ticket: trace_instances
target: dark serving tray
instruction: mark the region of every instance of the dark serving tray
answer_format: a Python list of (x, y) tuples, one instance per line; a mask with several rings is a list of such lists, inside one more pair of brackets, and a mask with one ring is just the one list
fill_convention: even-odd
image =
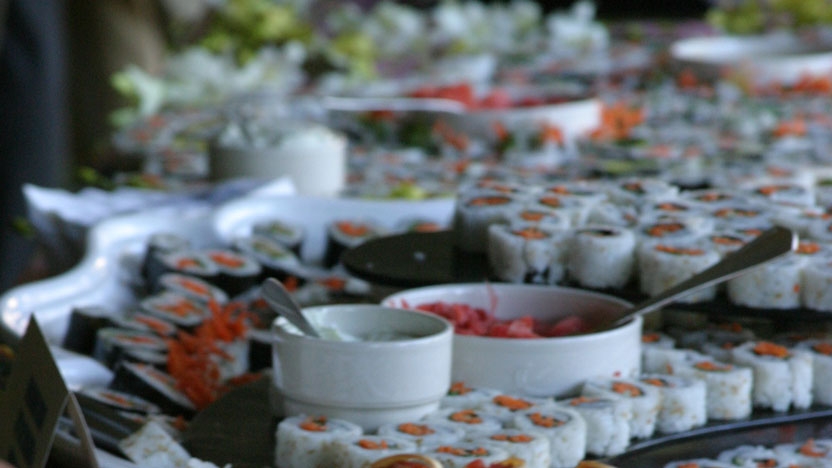
[[(454, 246), (453, 231), (446, 230), (430, 233), (408, 233), (381, 237), (367, 241), (345, 252), (340, 261), (350, 273), (375, 284), (403, 288), (408, 288), (441, 284), (486, 281), (496, 281), (490, 272), (487, 259), (484, 254), (462, 252)], [(832, 314), (804, 308), (786, 309), (753, 308), (736, 305), (721, 293), (715, 300), (690, 304), (674, 303), (673, 309), (723, 317), (752, 317), (772, 320), (818, 322), (832, 320)], [(636, 303), (646, 298), (634, 286), (619, 290), (595, 290)], [(568, 284), (564, 286), (579, 286)]]
[[(810, 438), (832, 438), (832, 407), (818, 406), (810, 409), (778, 413), (756, 409), (750, 418), (738, 421), (710, 421), (703, 427), (677, 434), (655, 436), (649, 439), (633, 442), (623, 455), (601, 460), (618, 468), (662, 467), (670, 461), (694, 458), (716, 457), (721, 451), (745, 444), (764, 445), (770, 446), (781, 443), (802, 442)], [(191, 455), (222, 466), (231, 462), (236, 467), (252, 467), (269, 466), (274, 463), (275, 432), (278, 419), (274, 417), (269, 403), (270, 377), (266, 376), (257, 381), (231, 391), (197, 415), (183, 435), (183, 444)]]

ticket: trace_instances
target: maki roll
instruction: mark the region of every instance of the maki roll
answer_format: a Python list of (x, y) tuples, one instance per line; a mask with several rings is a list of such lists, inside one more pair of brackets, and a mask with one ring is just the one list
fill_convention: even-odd
[[(639, 288), (641, 292), (649, 296), (654, 296), (708, 268), (720, 260), (720, 256), (715, 250), (707, 248), (707, 244), (700, 241), (677, 241), (650, 243), (642, 246), (638, 251)], [(711, 300), (716, 296), (717, 288), (712, 286), (698, 290), (678, 300), (682, 302), (689, 303)]]
[(541, 434), (549, 440), (550, 450), (551, 466), (557, 468), (573, 467), (586, 457), (587, 425), (581, 415), (572, 409), (554, 405), (541, 408), (536, 408), (516, 414), (512, 426), (522, 431), (532, 433)]
[(160, 408), (156, 405), (131, 393), (123, 392), (101, 387), (85, 387), (77, 392), (83, 398), (87, 398), (110, 407), (116, 410), (130, 413), (151, 414), (160, 413)]
[(565, 196), (549, 192), (541, 195), (537, 197), (527, 206), (532, 209), (547, 209), (552, 210), (569, 220), (571, 226), (581, 226), (586, 224), (593, 207), (593, 204), (586, 200), (579, 198)]
[(805, 259), (795, 255), (790, 254), (766, 263), (728, 281), (726, 287), (727, 294), (732, 303), (748, 307), (780, 309), (792, 309), (801, 306), (801, 286)]
[(692, 356), (691, 360), (673, 370), (676, 375), (703, 380), (706, 386), (706, 413), (708, 419), (723, 420), (737, 420), (746, 418), (752, 414), (752, 395), (753, 371), (749, 368), (717, 361), (708, 357), (698, 357)]
[(236, 239), (234, 243), (235, 248), (254, 259), (261, 265), (263, 276), (273, 277), (283, 282), (290, 277), (299, 278), (304, 277), (301, 272), (302, 266), (300, 259), (296, 254), (271, 238), (260, 235), (253, 235)]
[(181, 236), (170, 233), (157, 233), (150, 236), (147, 245), (141, 267), (141, 272), (148, 285), (154, 284), (157, 277), (169, 269), (162, 260), (165, 255), (176, 252), (182, 252), (191, 249), (191, 245), (189, 240)]
[(622, 288), (630, 281), (635, 265), (635, 254), (636, 240), (632, 230), (611, 226), (594, 225), (576, 229), (570, 239), (570, 243), (566, 257), (568, 276), (583, 287), (600, 289), (609, 288), (618, 289)]
[(205, 251), (205, 256), (217, 266), (218, 274), (214, 282), (231, 297), (235, 296), (255, 286), (259, 281), (262, 269), (259, 263), (251, 257), (245, 254), (228, 249), (213, 249)]
[(301, 253), (301, 247), (305, 237), (305, 233), (303, 227), (295, 224), (280, 220), (269, 220), (256, 223), (252, 226), (252, 235), (265, 237), (274, 241), (284, 248), (290, 251), (300, 258)]
[(832, 341), (826, 340), (811, 339), (802, 342), (796, 346), (798, 349), (810, 352), (812, 356), (812, 401), (823, 405), (832, 406)]
[(610, 184), (607, 188), (608, 198), (615, 203), (622, 205), (644, 206), (647, 202), (655, 200), (667, 200), (678, 197), (679, 192), (679, 188), (674, 185), (656, 178), (626, 178)]
[(158, 254), (159, 268), (154, 269), (153, 273), (148, 275), (147, 281), (148, 291), (159, 291), (159, 281), (162, 275), (166, 273), (178, 273), (195, 277), (214, 284), (220, 272), (218, 265), (209, 258), (203, 252), (191, 250), (180, 250), (172, 252)]
[(446, 468), (464, 468), (477, 461), (482, 463), (486, 466), (507, 459), (509, 455), (508, 452), (498, 446), (484, 442), (480, 443), (474, 442), (458, 442), (425, 447), (422, 453), (437, 460)]
[(340, 262), (340, 258), (343, 252), (359, 245), (366, 241), (383, 235), (387, 233), (387, 229), (374, 221), (370, 220), (361, 220), (339, 219), (328, 224), (326, 229), (327, 235), (327, 241), (325, 249), (323, 263), (325, 267), (333, 267)]
[(112, 313), (104, 308), (99, 306), (92, 306), (88, 307), (75, 307), (71, 310), (68, 327), (63, 340), (62, 347), (71, 351), (86, 355), (92, 355), (95, 347), (97, 334), (100, 329), (113, 326), (114, 324), (111, 318)]
[(174, 416), (183, 415), (187, 420), (195, 414), (196, 408), (186, 395), (177, 389), (175, 379), (170, 375), (148, 364), (122, 362), (116, 369), (114, 377), (109, 386), (110, 389), (134, 394), (158, 406), (163, 413)]
[(512, 459), (522, 460), (525, 468), (551, 468), (552, 464), (551, 444), (548, 438), (539, 432), (526, 431), (519, 429), (503, 429), (492, 434), (472, 439), (472, 442), (485, 444), (505, 450)]
[(141, 310), (152, 316), (156, 317), (174, 324), (178, 327), (188, 330), (192, 329), (202, 323), (207, 317), (209, 313), (207, 306), (184, 295), (171, 291), (166, 291), (155, 295), (149, 296), (140, 302), (140, 306)]
[(631, 404), (629, 400), (620, 398), (581, 396), (557, 402), (562, 405), (573, 409), (579, 413), (586, 423), (587, 438), (586, 443), (586, 453), (600, 457), (614, 456), (623, 453), (629, 445), (631, 436), (629, 419), (631, 418)]
[(660, 400), (660, 406), (656, 421), (656, 430), (663, 434), (671, 434), (684, 432), (702, 426), (707, 422), (706, 401), (706, 387), (704, 381), (680, 376), (663, 374), (643, 374), (639, 380), (643, 383), (658, 389)]
[(332, 448), (334, 460), (338, 460), (337, 466), (345, 468), (368, 468), (373, 462), (386, 457), (415, 452), (417, 448), (415, 443), (410, 441), (393, 437), (377, 435), (362, 435), (349, 439), (339, 439), (334, 441)]
[(732, 351), (733, 363), (750, 367), (753, 371), (753, 402), (755, 406), (772, 409), (776, 411), (786, 411), (792, 406), (799, 409), (808, 408), (812, 402), (812, 355), (806, 351), (790, 349), (772, 342), (764, 341), (754, 341), (739, 346)]
[(514, 197), (497, 192), (474, 192), (472, 193), (460, 193), (456, 203), (452, 224), (456, 247), (465, 252), (480, 253), (486, 252), (488, 244), (488, 230), (490, 225), (504, 222), (509, 212), (522, 205), (521, 201)]
[(314, 467), (337, 466), (334, 448), (337, 441), (354, 439), (362, 435), (362, 430), (360, 426), (348, 421), (322, 416), (314, 416), (298, 415), (283, 419), (278, 425), (276, 432), (275, 465), (284, 468), (305, 468)]
[(535, 224), (557, 229), (568, 229), (571, 225), (571, 220), (566, 217), (561, 213), (554, 209), (550, 209), (543, 207), (533, 207), (520, 206), (507, 212), (505, 216), (504, 222), (511, 225), (516, 224)]
[(602, 202), (592, 207), (586, 223), (591, 224), (609, 225), (624, 228), (633, 228), (638, 224), (639, 218), (639, 214), (637, 208), (633, 206), (624, 206), (618, 205), (608, 202)]
[(465, 434), (463, 430), (447, 423), (434, 421), (418, 421), (414, 422), (390, 423), (380, 426), (377, 431), (378, 435), (386, 437), (393, 437), (400, 439), (408, 440), (415, 444), (417, 448), (445, 443), (454, 443), (463, 439)]
[(159, 290), (170, 290), (206, 303), (214, 301), (220, 304), (225, 304), (228, 300), (228, 296), (223, 290), (209, 282), (197, 277), (178, 273), (165, 273), (159, 277), (158, 286)]
[(167, 349), (167, 344), (164, 339), (155, 334), (124, 329), (114, 328), (103, 328), (98, 331), (97, 335), (96, 344), (93, 353), (93, 357), (104, 364), (108, 367), (113, 368), (119, 363), (125, 350), (141, 350), (154, 353), (164, 353)]
[(661, 402), (659, 389), (634, 379), (595, 378), (586, 381), (581, 391), (582, 395), (593, 397), (597, 396), (627, 399), (630, 403), (631, 416), (629, 420), (631, 437), (643, 439), (651, 437), (655, 431), (659, 411)]
[(121, 328), (156, 334), (161, 337), (169, 337), (173, 335), (177, 332), (177, 327), (172, 322), (138, 311), (133, 311), (123, 317), (115, 318), (114, 323)]
[(564, 275), (565, 241), (565, 231), (534, 224), (516, 224), (512, 225), (494, 224), (489, 227), (487, 253), (488, 262), (494, 275), (504, 281), (518, 283), (532, 283), (553, 284), (561, 281)]

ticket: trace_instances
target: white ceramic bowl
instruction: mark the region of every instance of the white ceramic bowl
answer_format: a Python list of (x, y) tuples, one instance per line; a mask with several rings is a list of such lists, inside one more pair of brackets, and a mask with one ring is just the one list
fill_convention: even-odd
[(787, 32), (752, 36), (729, 36), (697, 37), (681, 40), (672, 44), (670, 49), (671, 57), (683, 66), (691, 67), (701, 73), (715, 77), (724, 72), (726, 68), (740, 72), (760, 84), (775, 82), (786, 84), (792, 84), (805, 75), (816, 76), (828, 76), (832, 69), (832, 44), (811, 44)]
[[(445, 320), (429, 314), (368, 304), (336, 305), (305, 308), (303, 313), (324, 335), (321, 339), (304, 336), (280, 317), (274, 322), (274, 383), (282, 398), (283, 414), (287, 416), (297, 414), (319, 414), (350, 420), (371, 431), (382, 424), (417, 419), (437, 409), (440, 401), (450, 387), (452, 326)], [(389, 341), (370, 341), (367, 337), (392, 334), (407, 337)], [(358, 341), (346, 341), (344, 336), (365, 338)], [(342, 335), (340, 340), (332, 337), (333, 329)]]
[[(533, 396), (552, 396), (561, 397), (575, 394), (586, 379), (601, 376), (636, 376), (640, 371), (640, 350), (642, 319), (638, 318), (619, 327), (601, 332), (564, 337), (529, 339), (501, 338), (460, 335), (454, 335), (452, 379), (472, 386), (495, 388), (509, 393)], [(386, 306), (415, 308), (420, 305), (439, 302), (466, 304), (473, 307), (491, 310), (493, 300), (495, 317), (507, 319), (528, 315), (543, 321), (555, 321), (566, 316), (577, 315), (591, 322), (606, 318), (616, 317), (630, 303), (612, 296), (572, 288), (500, 283), (496, 284), (473, 283), (432, 286), (405, 290), (387, 297), (381, 303)]]

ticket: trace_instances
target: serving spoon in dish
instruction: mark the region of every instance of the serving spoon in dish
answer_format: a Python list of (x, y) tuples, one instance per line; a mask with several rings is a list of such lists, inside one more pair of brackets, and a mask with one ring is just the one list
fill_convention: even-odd
[(695, 291), (733, 278), (752, 268), (774, 259), (795, 249), (798, 241), (797, 235), (790, 230), (782, 227), (775, 227), (766, 231), (736, 251), (727, 255), (720, 261), (710, 267), (672, 287), (625, 310), (622, 315), (609, 322), (596, 326), (595, 332), (616, 327), (630, 320), (635, 317), (644, 315)]
[(304, 334), (312, 337), (319, 338), (320, 334), (303, 315), (301, 308), (291, 295), (279, 281), (274, 278), (268, 278), (261, 284), (261, 293), (263, 297), (272, 309), (277, 313), (287, 319), (290, 323), (296, 327)]

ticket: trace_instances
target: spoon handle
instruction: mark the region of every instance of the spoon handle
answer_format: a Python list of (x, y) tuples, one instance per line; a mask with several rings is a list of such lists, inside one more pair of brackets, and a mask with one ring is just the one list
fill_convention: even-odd
[(721, 261), (657, 295), (637, 304), (628, 310), (626, 314), (614, 320), (613, 326), (619, 325), (636, 316), (640, 316), (657, 309), (671, 302), (680, 297), (700, 289), (735, 277), (749, 269), (773, 259), (794, 249), (797, 244), (797, 236), (790, 230), (779, 226), (768, 230), (738, 250), (724, 257)]
[(306, 319), (303, 315), (301, 309), (280, 282), (273, 278), (268, 278), (262, 284), (262, 296), (274, 311), (285, 318), (307, 336), (320, 337), (319, 333)]

